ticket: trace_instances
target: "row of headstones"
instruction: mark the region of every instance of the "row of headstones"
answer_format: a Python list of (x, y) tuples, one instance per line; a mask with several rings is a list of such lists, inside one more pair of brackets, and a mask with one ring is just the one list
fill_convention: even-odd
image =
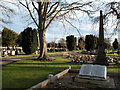
[(2, 53), (3, 58), (4, 57), (10, 55), (12, 56), (17, 55), (20, 53), (23, 53), (23, 50), (19, 49), (15, 49), (17, 50), (3, 50)]
[[(23, 53), (23, 50), (22, 49), (10, 50), (5, 50), (5, 48), (2, 52), (2, 56), (4, 57), (10, 55), (12, 56), (17, 55), (20, 53)], [(53, 51), (57, 52), (62, 51), (67, 51), (67, 49), (62, 48), (58, 48), (52, 49), (54, 48), (48, 49), (50, 48), (46, 49), (49, 51), (47, 52), (55, 52)], [(40, 53), (40, 49), (39, 49), (35, 51), (35, 54), (39, 54)]]

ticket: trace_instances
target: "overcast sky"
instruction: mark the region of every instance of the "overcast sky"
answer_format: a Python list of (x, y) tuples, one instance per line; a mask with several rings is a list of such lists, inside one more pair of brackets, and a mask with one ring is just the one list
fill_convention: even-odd
[[(65, 29), (62, 24), (63, 23), (57, 22), (59, 21), (54, 21), (50, 26), (47, 31), (46, 34), (46, 38), (47, 42), (50, 42), (55, 40), (57, 43), (60, 38), (64, 38), (69, 35), (74, 35), (76, 37), (80, 37), (80, 36), (76, 29), (72, 27), (71, 26), (71, 25), (67, 23), (64, 25), (66, 25)], [(11, 16), (10, 20), (13, 22), (10, 24), (3, 24), (3, 23), (1, 24), (8, 28), (18, 33), (22, 32), (24, 29), (28, 27), (37, 28), (34, 24), (33, 26), (33, 24), (28, 26), (27, 24), (29, 23), (26, 21), (29, 17), (28, 15), (26, 18), (27, 13), (25, 9), (23, 7), (21, 10), (17, 9), (14, 5), (10, 6), (12, 5), (8, 5), (15, 10), (16, 10), (16, 14)], [(79, 19), (80, 19), (80, 23), (77, 19), (73, 21), (72, 20), (72, 24), (78, 28), (82, 36), (88, 35), (89, 34), (98, 35), (98, 31), (99, 27), (97, 23), (97, 25), (93, 25), (93, 22), (91, 22), (90, 18), (87, 16), (88, 15), (82, 12), (78, 11), (76, 12)], [(115, 1), (115, 0), (101, 0), (101, 2), (104, 2)], [(116, 35), (111, 38), (112, 39), (112, 43), (115, 38), (118, 38), (118, 34)], [(99, 15), (99, 12), (98, 12), (93, 15), (97, 16)], [(12, 2), (17, 2), (14, 0), (6, 0)], [(69, 2), (69, 3), (73, 1), (74, 0), (65, 0)], [(96, 4), (96, 5), (100, 5), (97, 1)], [(1, 30), (3, 29), (0, 25)], [(82, 0), (85, 1), (89, 1), (87, 0)], [(107, 37), (106, 34), (105, 37)], [(110, 25), (109, 27), (111, 28)], [(90, 0), (92, 1), (94, 0)], [(116, 0), (117, 1), (119, 0)]]

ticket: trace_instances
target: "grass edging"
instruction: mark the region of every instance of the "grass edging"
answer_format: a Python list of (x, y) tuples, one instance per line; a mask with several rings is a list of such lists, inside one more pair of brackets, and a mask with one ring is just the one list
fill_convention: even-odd
[(28, 89), (26, 90), (31, 90), (39, 88), (42, 88), (46, 86), (50, 81), (54, 81), (54, 80), (58, 79), (67, 73), (68, 73), (68, 72), (71, 68), (71, 66), (67, 66), (69, 67), (63, 71), (59, 73), (54, 76), (50, 76), (52, 77), (48, 76), (48, 79), (45, 80), (35, 85)]

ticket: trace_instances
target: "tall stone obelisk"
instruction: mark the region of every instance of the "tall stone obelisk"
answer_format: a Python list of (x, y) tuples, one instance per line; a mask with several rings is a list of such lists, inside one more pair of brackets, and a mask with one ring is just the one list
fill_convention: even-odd
[(98, 44), (99, 42), (98, 47), (98, 51), (96, 59), (95, 64), (104, 65), (108, 65), (107, 58), (106, 57), (105, 50), (104, 37), (104, 32), (103, 23), (103, 19), (102, 10), (100, 10), (100, 17), (99, 30), (99, 40)]

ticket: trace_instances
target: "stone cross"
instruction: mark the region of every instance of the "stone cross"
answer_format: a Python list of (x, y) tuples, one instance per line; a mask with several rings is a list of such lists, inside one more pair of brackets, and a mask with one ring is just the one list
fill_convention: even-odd
[(103, 20), (102, 9), (100, 12), (100, 21), (99, 25), (100, 23), (99, 28), (99, 38), (98, 51), (96, 59), (95, 64), (104, 65), (108, 65), (106, 56), (105, 51), (104, 37), (104, 31), (103, 24)]

